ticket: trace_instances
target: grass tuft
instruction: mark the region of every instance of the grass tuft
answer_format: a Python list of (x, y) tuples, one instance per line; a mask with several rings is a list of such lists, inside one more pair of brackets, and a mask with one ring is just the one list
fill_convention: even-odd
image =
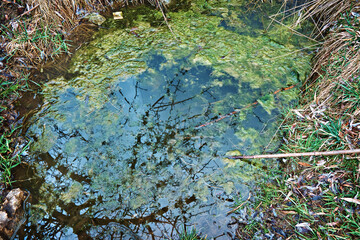
[(191, 228), (193, 229), (189, 232), (184, 231), (184, 232), (180, 234), (179, 239), (180, 240), (206, 240), (206, 237), (202, 237), (201, 238), (200, 233), (197, 232), (195, 228)]
[(16, 130), (14, 130), (9, 133), (2, 134), (0, 137), (0, 167), (2, 171), (1, 178), (0, 182), (6, 185), (10, 185), (13, 181), (11, 177), (11, 171), (14, 167), (18, 166), (21, 162), (21, 158), (20, 157), (22, 152), (25, 151), (26, 147), (22, 148), (21, 151), (18, 149), (13, 149), (11, 146), (11, 136), (14, 132)]

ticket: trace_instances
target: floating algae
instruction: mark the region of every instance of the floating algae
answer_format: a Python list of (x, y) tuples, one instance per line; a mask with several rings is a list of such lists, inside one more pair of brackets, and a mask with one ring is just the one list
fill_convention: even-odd
[[(159, 239), (175, 237), (185, 228), (195, 226), (197, 230), (211, 237), (234, 233), (227, 226), (226, 212), (232, 205), (232, 199), (240, 193), (245, 195), (257, 174), (261, 174), (264, 163), (258, 162), (247, 163), (223, 158), (227, 151), (238, 150), (245, 154), (259, 153), (268, 144), (276, 129), (276, 119), (281, 109), (296, 100), (296, 88), (273, 95), (275, 91), (299, 82), (309, 69), (309, 56), (298, 50), (300, 42), (292, 40), (280, 43), (271, 37), (276, 35), (277, 28), (273, 27), (264, 35), (265, 22), (256, 21), (255, 26), (249, 26), (253, 21), (245, 21), (247, 15), (239, 1), (197, 1), (193, 1), (191, 9), (169, 13), (172, 33), (168, 27), (147, 21), (150, 17), (155, 20), (158, 12), (146, 8), (147, 15), (136, 15), (123, 27), (113, 20), (108, 20), (104, 25), (111, 28), (99, 30), (93, 41), (76, 52), (67, 75), (49, 81), (43, 89), (45, 103), (30, 120), (27, 134), (33, 141), (29, 153), (31, 179), (26, 183), (33, 194), (33, 203), (35, 207), (31, 208), (31, 221), (22, 231), (38, 238), (85, 239), (94, 238), (143, 239), (152, 238)], [(197, 127), (220, 116), (243, 108), (238, 114), (202, 128)], [(281, 32), (283, 40), (291, 36), (290, 32)], [(259, 103), (251, 107), (246, 107), (255, 101)], [(258, 18), (251, 12), (251, 19)], [(124, 10), (124, 22), (128, 16)]]

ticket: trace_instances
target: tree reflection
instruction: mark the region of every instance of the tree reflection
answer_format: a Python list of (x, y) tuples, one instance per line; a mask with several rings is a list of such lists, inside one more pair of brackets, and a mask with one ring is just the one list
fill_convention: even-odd
[[(180, 69), (169, 81), (166, 74), (146, 72), (129, 82), (121, 82), (108, 93), (108, 100), (101, 109), (95, 111), (86, 109), (91, 102), (79, 102), (77, 88), (58, 92), (58, 96), (49, 99), (53, 106), (51, 110), (41, 110), (41, 117), (37, 118), (35, 125), (49, 127), (56, 137), (55, 143), (48, 152), (31, 155), (39, 165), (26, 170), (27, 187), (33, 193), (31, 212), (34, 220), (21, 229), (20, 238), (56, 238), (71, 239), (75, 235), (80, 239), (100, 238), (109, 239), (155, 239), (176, 237), (189, 226), (195, 224), (197, 216), (206, 213), (216, 205), (216, 199), (227, 195), (222, 191), (212, 192), (217, 189), (208, 186), (220, 184), (219, 180), (211, 180), (212, 176), (221, 174), (216, 151), (206, 137), (201, 135), (194, 128), (198, 123), (212, 118), (210, 101), (217, 100), (211, 86), (194, 86), (186, 81), (211, 72), (207, 67), (200, 66), (189, 70)], [(29, 135), (39, 142), (43, 141), (44, 129), (39, 126), (29, 130)], [(149, 80), (157, 77), (161, 85), (156, 89), (150, 89)], [(73, 119), (74, 111), (78, 111), (77, 119)], [(207, 198), (208, 204), (200, 204)], [(20, 169), (17, 175), (24, 174)], [(69, 114), (68, 109), (74, 109)], [(74, 143), (76, 151), (72, 150)]]

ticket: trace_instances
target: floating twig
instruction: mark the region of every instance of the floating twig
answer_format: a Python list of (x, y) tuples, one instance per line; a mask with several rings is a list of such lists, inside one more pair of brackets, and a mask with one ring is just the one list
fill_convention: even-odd
[(358, 154), (360, 153), (360, 149), (353, 149), (351, 150), (340, 150), (334, 151), (316, 152), (312, 152), (294, 153), (274, 154), (255, 155), (249, 156), (226, 156), (226, 158), (233, 159), (250, 159), (269, 158), (281, 158), (294, 157), (313, 156), (321, 156), (340, 155), (354, 154)]

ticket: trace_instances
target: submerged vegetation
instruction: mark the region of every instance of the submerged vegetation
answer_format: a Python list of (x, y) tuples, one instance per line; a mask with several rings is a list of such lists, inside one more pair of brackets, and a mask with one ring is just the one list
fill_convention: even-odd
[[(323, 151), (359, 148), (360, 144), (360, 90), (359, 75), (360, 65), (359, 40), (360, 34), (359, 30), (360, 6), (358, 2), (349, 0), (317, 0), (305, 2), (297, 11), (296, 23), (300, 24), (304, 20), (313, 21), (316, 27), (312, 37), (321, 43), (313, 64), (313, 71), (302, 87), (303, 91), (300, 102), (297, 107), (284, 113), (284, 121), (281, 125), (281, 129), (284, 134), (284, 143), (279, 151), (286, 152), (298, 152)], [(250, 239), (256, 236), (313, 239), (354, 239), (360, 237), (360, 208), (359, 191), (360, 165), (358, 156), (344, 156), (281, 159), (282, 172), (274, 168), (265, 179), (259, 180), (259, 193), (243, 202), (239, 199), (234, 216), (241, 225), (236, 234), (241, 239)], [(29, 0), (12, 3), (2, 2), (0, 25), (1, 36), (0, 43), (0, 76), (1, 82), (0, 103), (0, 123), (1, 127), (0, 150), (3, 189), (12, 182), (11, 169), (20, 163), (20, 157), (25, 145), (17, 136), (17, 130), (21, 124), (18, 114), (15, 110), (14, 103), (20, 92), (28, 89), (29, 80), (28, 75), (32, 68), (42, 66), (46, 61), (54, 60), (62, 53), (68, 54), (76, 47), (74, 34), (82, 27), (85, 15), (91, 12), (104, 11), (104, 16), (111, 16), (106, 7), (111, 6), (115, 9), (125, 5), (143, 3), (139, 1), (84, 1), (80, 0), (54, 1)], [(183, 239), (201, 239), (195, 231), (181, 237)], [(161, 6), (157, 0), (149, 1), (154, 6)], [(256, 1), (258, 6), (264, 1)], [(231, 20), (227, 25), (231, 28)], [(285, 0), (284, 5), (289, 1)]]

